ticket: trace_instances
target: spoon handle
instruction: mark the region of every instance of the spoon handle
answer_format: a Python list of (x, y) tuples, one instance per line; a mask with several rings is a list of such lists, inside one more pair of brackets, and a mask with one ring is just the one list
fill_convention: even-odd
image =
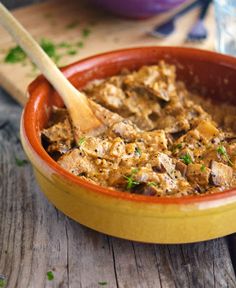
[(73, 122), (73, 113), (79, 113), (75, 110), (80, 110), (80, 117), (86, 117), (88, 126), (89, 126), (89, 119), (95, 118), (85, 95), (78, 91), (66, 78), (49, 57), (32, 37), (26, 30), (12, 15), (4, 6), (4, 5), (0, 3), (0, 23), (9, 33), (20, 46), (26, 53), (29, 57), (36, 65), (42, 73), (58, 92), (62, 98), (67, 108), (71, 114)]

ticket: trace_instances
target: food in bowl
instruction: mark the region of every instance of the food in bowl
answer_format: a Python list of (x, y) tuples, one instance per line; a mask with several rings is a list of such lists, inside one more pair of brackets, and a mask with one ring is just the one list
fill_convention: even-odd
[(105, 129), (97, 135), (81, 135), (80, 140), (76, 143), (70, 118), (65, 108), (54, 108), (48, 127), (42, 130), (42, 139), (45, 149), (58, 163), (62, 167), (77, 176), (103, 186), (132, 193), (154, 196), (178, 197), (188, 195), (199, 195), (222, 191), (236, 185), (236, 133), (234, 125), (236, 118), (236, 107), (225, 105), (224, 109), (188, 91), (184, 83), (177, 80), (175, 66), (161, 62), (157, 65), (143, 66), (139, 70), (131, 72), (125, 70), (119, 75), (100, 80), (95, 80), (88, 84), (83, 90), (86, 95), (95, 102), (95, 108), (98, 118), (105, 124)]

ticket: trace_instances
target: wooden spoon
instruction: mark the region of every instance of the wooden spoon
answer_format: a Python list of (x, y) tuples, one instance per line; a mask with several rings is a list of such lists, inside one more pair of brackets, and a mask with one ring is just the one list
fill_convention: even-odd
[(4, 6), (0, 2), (0, 23), (9, 33), (25, 52), (51, 84), (60, 95), (64, 102), (67, 108), (73, 124), (75, 129), (75, 137), (80, 134), (91, 133), (102, 126), (102, 124), (97, 118), (94, 114), (90, 107), (89, 102), (85, 95), (76, 89), (66, 78), (53, 62), (38, 44), (32, 37)]

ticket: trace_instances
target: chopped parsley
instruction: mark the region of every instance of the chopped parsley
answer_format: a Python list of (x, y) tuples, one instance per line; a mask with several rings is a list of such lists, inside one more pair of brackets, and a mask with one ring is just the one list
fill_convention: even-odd
[(204, 172), (206, 168), (207, 167), (203, 164), (200, 169), (202, 171), (200, 172)]
[(15, 156), (15, 162), (17, 166), (21, 167), (26, 165), (27, 163), (28, 165), (28, 161), (25, 159), (19, 159), (19, 158)]
[(76, 21), (75, 21), (73, 22), (72, 22), (67, 25), (66, 24), (66, 29), (72, 29), (78, 26), (80, 24)]
[(229, 156), (224, 146), (223, 145), (219, 145), (221, 146), (218, 146), (217, 151), (217, 153), (225, 159), (225, 161), (227, 161), (229, 166), (232, 166), (233, 164), (229, 157)]
[(142, 155), (142, 152), (140, 148), (138, 147), (135, 148), (135, 153), (140, 156)]
[(102, 281), (98, 282), (99, 285), (104, 286), (108, 284), (106, 281)]
[(6, 286), (6, 279), (4, 278), (0, 278), (0, 287), (2, 288)]
[(59, 49), (60, 48), (71, 48), (71, 44), (68, 43), (64, 41), (58, 44)]
[(188, 164), (193, 163), (192, 159), (189, 153), (187, 153), (185, 154), (180, 156), (180, 158), (186, 165), (190, 165)]
[(85, 137), (81, 137), (78, 142), (78, 146), (82, 146), (86, 140), (86, 138)]
[(16, 46), (10, 49), (5, 57), (4, 61), (7, 63), (14, 63), (21, 62), (26, 59), (26, 55), (24, 51), (22, 50), (20, 46)]
[(73, 49), (69, 50), (67, 52), (68, 55), (73, 55), (77, 54), (77, 50)]
[(89, 28), (84, 28), (82, 31), (82, 35), (85, 39), (86, 38), (90, 35), (91, 31)]
[(175, 154), (176, 150), (181, 149), (183, 147), (182, 143), (181, 143), (174, 145), (174, 146), (172, 150)]
[(150, 186), (158, 186), (156, 182), (148, 182), (147, 185)]
[(84, 43), (81, 41), (77, 42), (76, 44), (79, 48), (83, 48), (84, 47)]
[(137, 170), (139, 169), (135, 168), (131, 170), (131, 174), (128, 176), (124, 176), (124, 179), (125, 177), (127, 183), (126, 187), (129, 191), (130, 190), (140, 184), (140, 183), (134, 180), (133, 178), (134, 174), (135, 174), (139, 171)]
[(52, 41), (46, 39), (42, 39), (40, 43), (41, 48), (42, 48), (47, 55), (52, 58), (56, 58), (56, 48)]
[(47, 278), (50, 282), (51, 281), (54, 279), (54, 275), (52, 271), (48, 271), (47, 274)]

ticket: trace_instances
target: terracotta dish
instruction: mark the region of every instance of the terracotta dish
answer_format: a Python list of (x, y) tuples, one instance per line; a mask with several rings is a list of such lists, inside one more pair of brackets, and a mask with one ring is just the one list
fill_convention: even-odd
[[(226, 235), (236, 231), (236, 189), (232, 189), (218, 193), (200, 196), (188, 196), (180, 198), (162, 198), (126, 193), (105, 188), (88, 182), (68, 172), (59, 166), (47, 153), (41, 145), (40, 132), (46, 125), (49, 118), (52, 105), (63, 107), (63, 102), (44, 77), (40, 76), (30, 85), (28, 90), (30, 97), (22, 115), (21, 130), (21, 138), (24, 149), (33, 166), (40, 187), (47, 197), (57, 208), (76, 221), (95, 230), (111, 235), (132, 240), (154, 243), (183, 243), (201, 241)], [(124, 68), (136, 69), (144, 65), (156, 64), (160, 60), (176, 65), (178, 78), (186, 83), (188, 89), (198, 92), (205, 97), (209, 97), (220, 103), (225, 102), (236, 105), (236, 58), (196, 49), (169, 47), (142, 47), (110, 52), (88, 58), (68, 66), (63, 69), (64, 74), (76, 88), (81, 88), (89, 81), (103, 78), (117, 74)]]

